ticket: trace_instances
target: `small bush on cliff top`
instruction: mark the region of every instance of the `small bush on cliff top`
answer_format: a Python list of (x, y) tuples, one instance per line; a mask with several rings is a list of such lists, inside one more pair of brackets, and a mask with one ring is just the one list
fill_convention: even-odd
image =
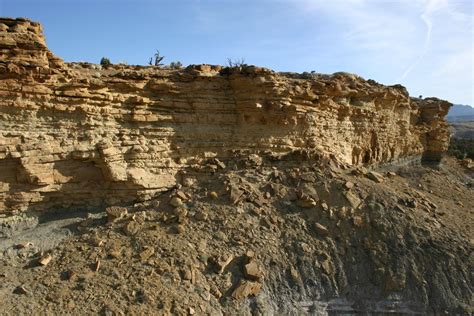
[(105, 68), (107, 68), (112, 65), (112, 64), (108, 58), (104, 57), (100, 60), (100, 65), (101, 65)]
[(232, 68), (235, 67), (241, 67), (246, 65), (245, 60), (244, 58), (239, 59), (235, 60), (233, 60), (230, 58), (228, 58), (228, 66)]
[(183, 65), (180, 61), (175, 61), (177, 62), (171, 62), (169, 66), (170, 68), (175, 69), (180, 69), (184, 66)]

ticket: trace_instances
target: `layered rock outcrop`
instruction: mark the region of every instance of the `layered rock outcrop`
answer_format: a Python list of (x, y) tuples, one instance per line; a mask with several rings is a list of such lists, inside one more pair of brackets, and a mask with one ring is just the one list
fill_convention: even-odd
[(65, 63), (51, 53), (46, 46), (40, 24), (24, 19), (4, 19), (0, 20), (0, 213), (17, 210), (43, 211), (48, 209), (72, 207), (97, 207), (146, 199), (175, 185), (182, 171), (194, 167), (210, 157), (224, 160), (243, 154), (256, 154), (280, 157), (297, 152), (319, 159), (329, 159), (342, 166), (386, 163), (409, 157), (423, 157), (427, 161), (439, 161), (442, 152), (447, 149), (449, 134), (444, 118), (450, 106), (448, 102), (432, 98), (422, 100), (410, 98), (405, 88), (399, 85), (387, 86), (347, 73), (303, 75), (277, 72), (253, 66), (226, 68), (220, 66), (198, 65), (179, 70), (153, 67), (117, 65), (104, 69), (97, 65), (82, 63)]

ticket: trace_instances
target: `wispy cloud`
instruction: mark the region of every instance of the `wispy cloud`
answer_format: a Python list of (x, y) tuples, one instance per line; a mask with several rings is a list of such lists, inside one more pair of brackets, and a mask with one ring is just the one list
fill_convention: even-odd
[[(409, 89), (417, 94), (436, 95), (456, 101), (466, 100), (466, 95), (470, 95), (471, 105), (474, 101), (473, 92), (474, 79), (473, 74), (473, 61), (474, 57), (473, 40), (473, 2), (469, 0), (352, 0), (345, 1), (339, 0), (330, 1), (316, 0), (294, 0), (293, 3), (305, 14), (312, 14), (316, 17), (323, 15), (331, 19), (335, 27), (345, 30), (341, 45), (347, 52), (346, 58), (358, 59), (355, 63), (366, 65), (371, 76), (379, 68), (378, 75), (384, 78), (386, 83), (401, 83), (407, 85)], [(465, 92), (447, 90), (453, 82), (458, 82), (460, 87), (471, 86)], [(443, 88), (443, 83), (450, 79), (450, 84)]]
[(431, 38), (432, 31), (433, 27), (432, 16), (433, 13), (446, 7), (446, 0), (428, 0), (425, 5), (423, 12), (420, 16), (421, 19), (424, 23), (426, 27), (426, 32), (424, 44), (422, 49), (419, 55), (414, 62), (407, 67), (405, 71), (396, 81), (401, 81), (406, 78), (409, 74), (420, 62), (424, 58), (427, 53), (429, 49)]

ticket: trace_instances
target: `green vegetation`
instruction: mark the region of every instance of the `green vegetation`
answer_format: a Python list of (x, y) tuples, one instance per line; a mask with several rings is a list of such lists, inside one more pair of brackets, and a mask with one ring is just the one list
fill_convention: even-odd
[(469, 158), (474, 159), (474, 139), (462, 139), (452, 138), (448, 149), (448, 154), (455, 157), (459, 159)]
[(101, 57), (103, 58), (100, 61), (100, 65), (101, 65), (105, 68), (107, 68), (112, 65), (111, 61), (109, 61), (111, 60), (105, 57)]
[(181, 69), (183, 66), (181, 62), (179, 61), (175, 61), (177, 62), (171, 62), (169, 66), (170, 68), (175, 69)]

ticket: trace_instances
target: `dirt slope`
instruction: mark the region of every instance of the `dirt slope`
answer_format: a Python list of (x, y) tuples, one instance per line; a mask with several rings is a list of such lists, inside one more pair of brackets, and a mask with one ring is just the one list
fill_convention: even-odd
[[(471, 175), (452, 159), (447, 159), (439, 170), (418, 166), (382, 168), (375, 174), (362, 168), (342, 170), (331, 164), (315, 164), (300, 157), (250, 157), (223, 162), (210, 159), (207, 163), (181, 173), (181, 183), (155, 200), (128, 208), (108, 209), (109, 215), (102, 213), (94, 214), (74, 225), (67, 222), (73, 235), (64, 239), (55, 247), (41, 254), (36, 244), (46, 237), (23, 234), (10, 238), (11, 244), (5, 244), (0, 266), (0, 312), (9, 315), (53, 313), (85, 314), (100, 313), (108, 315), (131, 314), (209, 314), (296, 314), (308, 312), (321, 315), (355, 312), (430, 314), (472, 314), (473, 218), (474, 204)], [(20, 243), (23, 235), (31, 238)], [(49, 238), (56, 238), (53, 230)]]

